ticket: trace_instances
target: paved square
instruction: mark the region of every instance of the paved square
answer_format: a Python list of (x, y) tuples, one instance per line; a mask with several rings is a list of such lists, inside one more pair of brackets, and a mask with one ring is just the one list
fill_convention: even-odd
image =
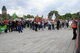
[(67, 29), (53, 30), (50, 31), (46, 29), (44, 31), (40, 30), (41, 31), (36, 32), (27, 28), (23, 30), (23, 33), (13, 32), (8, 33), (6, 34), (4, 33), (0, 34), (0, 53), (73, 53), (73, 51), (75, 48), (75, 40), (72, 40), (72, 34), (73, 36), (72, 31), (72, 30)]

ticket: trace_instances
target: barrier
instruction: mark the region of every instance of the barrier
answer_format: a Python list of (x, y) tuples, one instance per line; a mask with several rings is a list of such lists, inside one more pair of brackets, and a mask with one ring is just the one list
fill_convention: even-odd
[(78, 24), (77, 34), (76, 43), (76, 53), (80, 53), (80, 21), (79, 19)]

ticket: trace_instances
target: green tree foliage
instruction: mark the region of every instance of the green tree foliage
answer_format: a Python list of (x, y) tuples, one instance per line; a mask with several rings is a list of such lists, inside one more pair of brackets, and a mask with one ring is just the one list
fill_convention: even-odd
[(34, 16), (29, 14), (28, 13), (27, 18), (34, 18)]
[(1, 17), (2, 17), (1, 13), (0, 16)]
[(0, 21), (2, 17), (2, 16), (0, 13)]
[(52, 18), (52, 17), (55, 12), (56, 18), (57, 19), (71, 19), (76, 18), (76, 19), (80, 18), (80, 12), (74, 13), (75, 14), (67, 13), (65, 15), (61, 15), (57, 12), (59, 11), (52, 10), (54, 11), (50, 11), (48, 15), (48, 18)]
[(53, 14), (55, 13), (56, 16), (59, 16), (58, 11), (52, 10), (54, 11), (50, 11), (48, 15), (48, 18), (52, 18)]
[(7, 20), (11, 19), (11, 17), (8, 13), (6, 16)]
[(25, 15), (23, 15), (23, 18), (27, 18), (27, 16)]
[(72, 14), (71, 13), (67, 13), (63, 16), (65, 16), (65, 19), (71, 19), (72, 18)]

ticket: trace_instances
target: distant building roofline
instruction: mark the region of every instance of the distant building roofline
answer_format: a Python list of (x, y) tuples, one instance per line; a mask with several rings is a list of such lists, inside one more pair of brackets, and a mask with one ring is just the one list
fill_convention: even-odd
[(7, 10), (5, 6), (4, 7), (3, 5), (2, 10)]

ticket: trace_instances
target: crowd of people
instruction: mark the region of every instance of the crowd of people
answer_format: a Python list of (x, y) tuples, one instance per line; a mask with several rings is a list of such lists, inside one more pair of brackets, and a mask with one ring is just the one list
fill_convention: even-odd
[[(35, 30), (36, 31), (40, 30), (45, 31), (43, 30), (47, 28), (49, 30), (53, 30), (57, 29), (58, 30), (62, 28), (66, 28), (64, 27), (68, 28), (72, 28), (73, 30), (73, 36), (72, 40), (75, 40), (77, 35), (76, 31), (77, 29), (77, 20), (73, 19), (74, 20), (64, 20), (58, 19), (53, 21), (52, 19), (49, 19), (45, 21), (46, 20), (36, 21), (35, 19), (33, 20), (24, 20), (26, 19), (19, 20), (21, 19), (14, 21), (15, 20), (11, 20), (7, 21), (6, 19), (4, 20), (0, 20), (0, 26), (2, 26), (6, 25), (7, 27), (7, 29), (3, 31), (6, 33), (12, 32), (15, 31), (19, 31), (17, 32), (22, 33), (24, 28), (26, 28), (26, 27), (31, 29), (29, 30)], [(1, 30), (0, 32), (1, 34)]]
[(31, 29), (37, 31), (42, 29), (43, 32), (44, 30), (47, 26), (48, 30), (55, 30), (55, 29), (59, 30), (59, 29), (64, 27), (65, 26), (68, 28), (70, 24), (71, 26), (72, 20), (62, 20), (58, 19), (54, 21), (51, 19), (45, 20), (47, 21), (43, 20), (39, 21), (33, 20), (24, 20), (26, 19), (22, 20), (15, 20), (17, 21), (11, 20), (7, 21), (6, 18), (4, 21), (0, 20), (0, 26), (4, 26), (6, 23), (7, 27), (7, 30), (6, 28), (5, 33), (8, 33), (9, 30), (9, 32), (18, 31), (19, 33), (24, 31), (21, 31), (26, 27)]

